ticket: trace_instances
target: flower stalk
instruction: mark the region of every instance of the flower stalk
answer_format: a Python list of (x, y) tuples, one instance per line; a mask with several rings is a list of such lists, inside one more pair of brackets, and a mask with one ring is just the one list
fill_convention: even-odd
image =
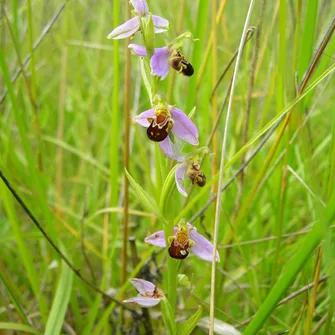
[[(177, 301), (177, 292), (178, 272), (181, 266), (181, 261), (187, 258), (189, 254), (194, 255), (205, 261), (211, 261), (214, 256), (216, 263), (220, 259), (217, 251), (213, 252), (213, 245), (197, 232), (197, 228), (182, 220), (175, 227), (171, 209), (169, 205), (171, 196), (174, 188), (184, 196), (188, 196), (184, 188), (184, 180), (188, 178), (193, 185), (204, 186), (206, 182), (206, 177), (200, 168), (200, 161), (198, 153), (201, 149), (195, 149), (199, 144), (199, 133), (195, 124), (186, 113), (180, 109), (171, 101), (166, 101), (163, 95), (159, 94), (159, 83), (168, 76), (171, 69), (186, 78), (192, 76), (195, 71), (191, 63), (181, 51), (185, 39), (193, 40), (191, 32), (185, 32), (163, 46), (156, 46), (155, 34), (166, 32), (170, 23), (165, 19), (151, 13), (145, 0), (131, 0), (133, 17), (114, 29), (107, 37), (114, 39), (129, 38), (141, 32), (143, 40), (143, 45), (128, 43), (128, 50), (126, 64), (126, 80), (125, 121), (126, 136), (125, 167), (127, 172), (129, 163), (129, 141), (130, 80), (130, 66), (128, 56), (130, 52), (140, 57), (142, 78), (150, 100), (151, 108), (137, 115), (133, 121), (145, 128), (148, 141), (147, 145), (154, 145), (159, 148), (167, 158), (178, 163), (172, 169), (163, 184), (161, 176), (157, 176), (156, 186), (159, 196), (159, 209), (151, 196), (126, 173), (132, 186), (145, 207), (151, 208), (163, 225), (163, 229), (147, 237), (146, 242), (166, 249), (167, 255), (167, 275), (164, 279), (167, 296), (161, 293), (155, 285), (142, 279), (132, 279), (131, 282), (139, 292), (139, 296), (124, 301), (136, 303), (143, 307), (154, 307), (160, 303), (164, 323), (169, 334), (176, 334), (175, 314)], [(156, 148), (155, 153), (156, 171), (162, 171), (160, 167), (162, 162), (160, 151)], [(128, 181), (126, 178), (125, 187), (125, 218), (128, 202)], [(186, 145), (193, 149), (191, 153), (185, 154), (182, 149)], [(125, 280), (126, 267), (127, 261), (123, 261), (123, 280)], [(126, 248), (124, 243), (123, 259), (126, 259)]]

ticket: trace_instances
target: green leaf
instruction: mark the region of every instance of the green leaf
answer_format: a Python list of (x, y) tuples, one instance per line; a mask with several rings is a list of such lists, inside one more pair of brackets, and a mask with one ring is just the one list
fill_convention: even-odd
[(17, 323), (5, 322), (0, 322), (0, 329), (5, 330), (9, 330), (25, 332), (25, 333), (38, 334), (36, 335), (42, 334), (30, 326), (22, 324)]
[(5, 288), (11, 300), (20, 316), (24, 322), (26, 322), (27, 325), (29, 325), (28, 319), (27, 318), (25, 314), (20, 305), (20, 304), (15, 296), (15, 295), (10, 286), (9, 286), (1, 272), (1, 266), (0, 268), (0, 280)]
[(142, 204), (145, 208), (147, 210), (150, 212), (155, 214), (157, 218), (165, 224), (167, 224), (167, 220), (165, 219), (157, 205), (156, 201), (152, 198), (149, 195), (132, 177), (126, 169), (125, 168), (125, 172), (130, 184), (138, 197), (138, 199)]
[[(296, 253), (288, 262), (284, 271), (255, 315), (255, 316), (243, 334), (248, 335), (257, 334), (260, 329), (264, 324), (271, 313), (276, 307), (278, 303), (288, 288), (295, 280), (299, 271), (303, 268), (311, 254), (320, 243), (325, 236), (328, 230), (327, 229), (334, 219), (335, 215), (335, 192), (334, 190), (331, 198), (323, 215), (320, 215), (320, 221), (315, 224), (312, 229), (300, 243), (300, 247)], [(319, 214), (323, 213), (324, 208), (319, 210)]]
[(198, 309), (185, 323), (181, 324), (178, 328), (178, 335), (189, 335), (197, 325), (202, 313), (202, 306), (199, 306)]
[(71, 269), (62, 261), (62, 271), (53, 302), (46, 326), (45, 335), (55, 335), (60, 334), (61, 330), (63, 324), (69, 301), (72, 287), (73, 277), (73, 273)]
[(152, 56), (154, 52), (155, 38), (155, 34), (153, 21), (152, 16), (153, 15), (149, 14), (148, 18), (145, 17), (141, 17), (141, 28), (143, 35), (144, 44), (146, 48), (148, 56), (150, 57)]
[(161, 310), (164, 324), (166, 328), (167, 332), (168, 335), (176, 335), (177, 333), (177, 331), (172, 309), (171, 306), (166, 298), (167, 297), (163, 297), (160, 304), (161, 306)]
[(167, 212), (167, 208), (170, 197), (175, 186), (175, 172), (178, 166), (178, 164), (176, 164), (170, 171), (164, 182), (162, 189), (160, 198), (159, 207), (164, 216)]

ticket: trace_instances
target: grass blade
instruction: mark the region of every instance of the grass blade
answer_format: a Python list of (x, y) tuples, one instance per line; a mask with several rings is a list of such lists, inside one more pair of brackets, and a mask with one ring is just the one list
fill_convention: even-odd
[(61, 275), (54, 298), (51, 310), (49, 314), (48, 319), (46, 326), (45, 335), (55, 335), (60, 334), (68, 306), (72, 288), (73, 277), (73, 273), (71, 269), (62, 260), (62, 271)]

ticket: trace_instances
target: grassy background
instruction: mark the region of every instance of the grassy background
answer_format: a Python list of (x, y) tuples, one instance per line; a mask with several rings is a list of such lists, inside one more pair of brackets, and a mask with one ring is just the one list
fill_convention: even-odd
[[(137, 57), (131, 57), (131, 87), (125, 87), (125, 41), (115, 42), (105, 39), (109, 32), (126, 18), (126, 1), (68, 1), (48, 33), (44, 35), (41, 43), (32, 53), (33, 43), (63, 3), (59, 1), (14, 1), (3, 1), (8, 21), (2, 9), (0, 22), (1, 46), (1, 94), (8, 92), (0, 106), (0, 167), (46, 230), (85, 277), (116, 297), (120, 298), (121, 280), (124, 127), (123, 123), (125, 91), (131, 89), (131, 113), (135, 115), (151, 106), (140, 76), (140, 65)], [(269, 167), (264, 169), (266, 157), (273, 146), (278, 130), (274, 133), (248, 166), (243, 182), (239, 176), (224, 193), (219, 234), (220, 263), (217, 270), (216, 318), (245, 330), (243, 323), (257, 311), (298, 247), (307, 231), (320, 222), (333, 190), (335, 159), (335, 119), (333, 109), (334, 78), (330, 76), (320, 83), (317, 88), (293, 109), (289, 123)], [(120, 324), (119, 309), (81, 282), (63, 263), (1, 182), (0, 192), (0, 332), (13, 333), (10, 329), (24, 332), (82, 334), (112, 333)], [(245, 145), (245, 141), (257, 135), (265, 124), (281, 112), (296, 96), (296, 83), (300, 81), (331, 21), (335, 6), (331, 0), (272, 1), (256, 1), (251, 21), (257, 27), (252, 38), (246, 45), (238, 74), (227, 146), (228, 161)], [(195, 1), (172, 0), (167, 2), (148, 0), (151, 11), (168, 19), (171, 23), (169, 33), (157, 35), (157, 45), (162, 46), (184, 31), (191, 31), (198, 42), (185, 42), (182, 52), (196, 69), (191, 79), (170, 72), (169, 78), (161, 83), (159, 90), (169, 101), (188, 113), (197, 106), (193, 119), (199, 129), (201, 146), (206, 144), (228, 89), (232, 74), (231, 67), (217, 90), (217, 101), (210, 100), (213, 87), (238, 47), (249, 1), (217, 1), (216, 26), (212, 18), (212, 2), (207, 0)], [(299, 334), (330, 334), (334, 306), (328, 281), (291, 299), (273, 311), (258, 334), (287, 332)], [(138, 257), (143, 266), (139, 274), (132, 259), (135, 250), (130, 250), (127, 273), (151, 280), (163, 287), (162, 280), (166, 275), (166, 254), (143, 243), (145, 236), (163, 227), (152, 214), (146, 211), (130, 188), (130, 235), (134, 236)], [(172, 165), (147, 138), (144, 129), (131, 122), (131, 150), (129, 170), (134, 179), (158, 201), (163, 183)], [(189, 318), (200, 303), (204, 308), (203, 316), (207, 316), (210, 286), (210, 264), (189, 256), (181, 265), (180, 272), (188, 276), (191, 288), (178, 287), (177, 319), (181, 320)], [(333, 271), (332, 229), (328, 229), (326, 245), (316, 250), (301, 267), (295, 280), (286, 292), (287, 296)], [(185, 199), (175, 191), (169, 205), (171, 218), (177, 217), (184, 207), (183, 216), (188, 220), (204, 206), (213, 193), (213, 188), (192, 189), (190, 206), (186, 206)], [(219, 161), (224, 119), (223, 113), (209, 156), (205, 159), (203, 169), (210, 183), (217, 170), (215, 159)], [(325, 50), (310, 81), (318, 78), (334, 61), (335, 41), (333, 37)], [(214, 204), (193, 222), (202, 234), (211, 237), (214, 220)], [(9, 80), (28, 54), (31, 60), (14, 84)], [(241, 157), (224, 172), (226, 181), (234, 174), (245, 158)], [(160, 334), (163, 326), (155, 310), (150, 310), (153, 327)], [(125, 331), (138, 327), (126, 312)], [(126, 297), (135, 295), (135, 289), (124, 287)], [(214, 27), (214, 52), (209, 48)], [(250, 76), (254, 76), (254, 85), (250, 90)], [(142, 43), (137, 34), (132, 42)], [(250, 116), (245, 117), (250, 103)], [(194, 333), (204, 333), (198, 327)]]

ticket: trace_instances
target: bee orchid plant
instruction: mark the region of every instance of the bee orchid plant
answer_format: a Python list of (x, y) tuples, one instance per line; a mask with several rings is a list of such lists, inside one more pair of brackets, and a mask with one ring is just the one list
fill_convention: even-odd
[[(191, 64), (181, 52), (184, 39), (192, 39), (192, 34), (188, 32), (180, 35), (165, 46), (155, 47), (155, 34), (167, 32), (170, 23), (165, 19), (151, 13), (146, 0), (131, 0), (134, 17), (114, 29), (107, 37), (113, 39), (120, 39), (130, 37), (140, 32), (143, 39), (143, 45), (130, 43), (128, 46), (134, 54), (142, 58), (150, 72), (144, 75), (152, 76), (152, 80), (143, 80), (156, 86), (147, 88), (152, 108), (142, 112), (133, 119), (136, 123), (146, 128), (147, 145), (159, 145), (165, 156), (176, 163), (174, 175), (170, 176), (172, 186), (175, 178), (176, 189), (184, 196), (188, 196), (184, 186), (185, 179), (189, 179), (192, 185), (203, 187), (206, 183), (206, 177), (201, 170), (199, 151), (205, 152), (208, 148), (194, 149), (192, 153), (184, 154), (181, 150), (180, 142), (190, 144), (193, 148), (199, 146), (199, 134), (196, 124), (180, 109), (174, 105), (172, 101), (166, 101), (161, 94), (156, 94), (159, 83), (167, 77), (171, 68), (187, 78), (193, 75), (194, 70)], [(198, 233), (196, 227), (182, 219), (175, 227), (172, 220), (164, 223), (164, 230), (160, 230), (146, 237), (145, 242), (162, 248), (166, 248), (168, 257), (168, 295), (166, 300), (163, 291), (157, 288), (155, 284), (139, 278), (130, 279), (139, 293), (136, 297), (127, 299), (123, 302), (130, 303), (135, 303), (143, 307), (153, 307), (163, 301), (162, 308), (163, 320), (166, 326), (173, 324), (172, 329), (175, 324), (175, 312), (177, 281), (177, 260), (185, 260), (190, 253), (207, 262), (211, 262), (213, 258), (213, 245), (205, 237)], [(215, 262), (221, 261), (217, 249), (215, 255)], [(162, 202), (164, 206), (168, 201), (167, 197)]]

